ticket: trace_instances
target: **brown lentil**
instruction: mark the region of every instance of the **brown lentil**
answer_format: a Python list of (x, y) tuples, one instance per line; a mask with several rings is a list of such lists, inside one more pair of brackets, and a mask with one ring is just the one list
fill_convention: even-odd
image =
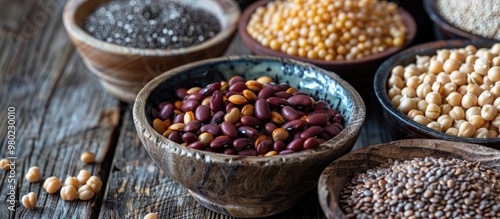
[[(153, 120), (152, 125), (155, 130), (172, 141), (196, 149), (228, 154), (247, 155), (272, 156), (280, 154), (286, 154), (318, 147), (322, 143), (339, 134), (343, 127), (344, 117), (335, 110), (329, 107), (328, 102), (317, 100), (285, 83), (276, 83), (268, 76), (263, 76), (253, 80), (247, 80), (240, 76), (234, 76), (228, 82), (224, 81), (212, 83), (203, 88), (178, 88), (175, 93), (178, 100), (158, 104), (158, 108), (152, 109)], [(164, 124), (166, 120), (175, 121), (163, 129), (158, 129), (154, 124)], [(211, 101), (208, 106), (200, 105), (200, 101), (210, 97)], [(187, 124), (185, 117), (191, 112), (196, 112)], [(176, 123), (175, 118), (183, 115), (183, 120)], [(174, 108), (181, 108), (183, 111), (175, 112)], [(178, 102), (180, 102), (179, 106), (172, 105)], [(267, 83), (263, 85), (260, 80)]]
[(340, 205), (348, 218), (465, 218), (500, 218), (500, 177), (500, 173), (496, 169), (485, 167), (476, 162), (470, 162), (453, 158), (442, 158), (426, 157), (402, 161), (389, 159), (388, 162), (359, 174), (355, 177), (342, 189)]
[[(416, 122), (438, 131), (463, 137), (486, 138), (496, 138), (499, 132), (500, 121), (495, 120), (500, 109), (500, 81), (500, 66), (495, 66), (491, 60), (496, 57), (500, 57), (499, 51), (500, 43), (496, 43), (490, 48), (482, 48), (478, 49), (471, 45), (462, 48), (438, 50), (434, 56), (417, 56), (417, 61), (406, 66), (397, 66), (392, 69), (389, 77), (387, 94), (394, 106)], [(446, 120), (438, 120), (444, 115), (449, 116)], [(482, 130), (477, 133), (483, 126), (489, 134)], [(417, 86), (415, 93), (408, 91), (413, 89)]]
[(306, 57), (310, 59), (318, 59), (330, 61), (335, 60), (349, 60), (358, 59), (385, 51), (390, 47), (403, 45), (406, 39), (406, 28), (398, 12), (398, 6), (394, 3), (376, 0), (355, 1), (335, 0), (331, 1), (319, 0), (274, 0), (256, 9), (252, 15), (246, 28), (251, 37), (264, 46), (293, 56)]

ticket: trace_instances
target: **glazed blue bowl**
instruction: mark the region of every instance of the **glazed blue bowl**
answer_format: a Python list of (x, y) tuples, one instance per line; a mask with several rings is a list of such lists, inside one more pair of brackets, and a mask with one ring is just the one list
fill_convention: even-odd
[[(360, 133), (366, 114), (364, 103), (354, 88), (336, 74), (306, 63), (281, 58), (258, 56), (240, 56), (211, 59), (185, 65), (165, 72), (148, 83), (139, 93), (136, 99), (133, 111), (135, 125), (142, 143), (152, 158), (165, 172), (167, 176), (182, 184), (201, 205), (219, 213), (236, 217), (263, 217), (277, 214), (294, 206), (300, 199), (302, 195), (316, 188), (317, 182), (323, 169), (337, 158), (351, 151)], [(263, 75), (271, 76), (277, 83), (285, 82), (319, 100), (324, 100), (344, 116), (344, 129), (336, 136), (315, 148), (302, 151), (291, 154), (265, 157), (229, 155), (193, 149), (174, 143), (155, 131), (150, 124), (153, 119), (151, 112), (159, 103), (173, 99), (176, 88), (204, 87), (210, 83), (223, 80), (228, 81), (233, 75), (240, 75), (247, 79), (255, 79)]]

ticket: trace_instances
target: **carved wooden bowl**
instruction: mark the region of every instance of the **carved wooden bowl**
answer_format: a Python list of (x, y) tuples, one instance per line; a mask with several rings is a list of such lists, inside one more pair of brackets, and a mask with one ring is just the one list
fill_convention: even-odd
[[(133, 110), (134, 121), (140, 138), (153, 160), (172, 178), (187, 188), (192, 196), (202, 205), (221, 214), (238, 217), (262, 217), (277, 214), (291, 208), (307, 192), (315, 188), (318, 179), (323, 169), (335, 159), (351, 150), (360, 132), (366, 113), (363, 101), (355, 89), (337, 75), (306, 63), (273, 57), (248, 56), (211, 59), (185, 65), (171, 70), (155, 78), (139, 92)], [(227, 80), (235, 75), (240, 75), (248, 79), (254, 79), (263, 75), (271, 76), (277, 82), (285, 82), (315, 98), (327, 101), (345, 117), (344, 129), (338, 135), (315, 148), (286, 155), (267, 157), (229, 155), (192, 149), (173, 142), (159, 134), (150, 125), (152, 120), (151, 109), (161, 102), (172, 98), (176, 89), (180, 87), (189, 88), (195, 86), (204, 86), (212, 82)]]
[(375, 167), (387, 162), (388, 158), (403, 160), (408, 160), (417, 157), (429, 157), (427, 156), (450, 158), (456, 158), (474, 162), (479, 162), (483, 165), (500, 170), (500, 151), (479, 145), (440, 140), (422, 139), (412, 139), (410, 140), (403, 140), (366, 147), (352, 152), (339, 158), (326, 168), (319, 179), (318, 188), (319, 201), (326, 216), (331, 219), (342, 219), (347, 217), (339, 205), (341, 191), (348, 182), (359, 173), (363, 173), (367, 170)]
[(64, 25), (70, 38), (75, 45), (85, 64), (100, 80), (101, 84), (113, 95), (124, 101), (133, 102), (137, 94), (144, 85), (156, 76), (172, 68), (195, 61), (221, 56), (226, 50), (235, 34), (240, 14), (239, 4), (232, 0), (173, 0), (180, 3), (204, 10), (216, 16), (221, 25), (221, 31), (210, 39), (200, 44), (185, 48), (168, 50), (160, 49), (143, 49), (127, 47), (102, 41), (95, 38), (82, 29), (83, 20), (99, 5), (109, 0), (69, 0), (65, 7), (63, 17)]

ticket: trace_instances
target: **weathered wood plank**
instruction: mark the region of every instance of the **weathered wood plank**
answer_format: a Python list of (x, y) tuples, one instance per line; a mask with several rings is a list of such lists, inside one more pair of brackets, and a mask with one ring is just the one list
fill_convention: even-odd
[[(120, 109), (119, 102), (105, 92), (96, 79), (85, 67), (66, 36), (61, 17), (65, 1), (58, 0), (18, 1), (2, 2), (2, 12), (8, 12), (2, 16), (0, 38), (2, 42), (0, 54), (0, 89), (1, 93), (0, 104), (0, 158), (9, 156), (7, 136), (7, 115), (8, 107), (15, 107), (16, 147), (12, 155), (16, 156), (15, 182), (9, 182), (9, 172), (0, 171), (0, 218), (95, 218), (99, 212), (100, 203), (104, 192), (99, 193), (96, 199), (86, 202), (81, 201), (65, 202), (57, 194), (49, 195), (42, 188), (43, 180), (32, 184), (23, 179), (28, 168), (35, 165), (40, 167), (43, 179), (53, 175), (63, 180), (68, 176), (76, 175), (80, 169), (86, 169), (106, 181), (110, 164), (104, 157), (113, 153), (116, 135), (115, 129), (119, 123)], [(36, 208), (32, 210), (25, 209), (19, 201), (21, 196), (30, 192), (38, 193), (38, 203)], [(99, 155), (96, 164), (85, 165), (78, 159), (83, 151), (90, 151)], [(16, 203), (14, 212), (9, 210), (8, 196), (9, 186), (14, 186)]]

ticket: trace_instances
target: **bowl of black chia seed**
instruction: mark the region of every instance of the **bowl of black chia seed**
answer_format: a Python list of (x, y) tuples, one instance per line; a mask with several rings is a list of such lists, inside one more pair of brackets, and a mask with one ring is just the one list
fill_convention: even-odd
[(63, 15), (64, 25), (69, 37), (75, 45), (86, 66), (98, 77), (102, 85), (113, 95), (126, 102), (133, 102), (137, 94), (144, 85), (159, 74), (178, 66), (200, 60), (221, 56), (227, 49), (235, 33), (240, 15), (240, 9), (236, 1), (230, 0), (100, 0), (93, 1), (86, 0), (69, 0), (65, 7)]
[(476, 218), (500, 218), (500, 151), (479, 145), (466, 143), (429, 139), (408, 139), (365, 147), (349, 153), (336, 160), (323, 171), (318, 184), (318, 193), (320, 204), (327, 218)]

